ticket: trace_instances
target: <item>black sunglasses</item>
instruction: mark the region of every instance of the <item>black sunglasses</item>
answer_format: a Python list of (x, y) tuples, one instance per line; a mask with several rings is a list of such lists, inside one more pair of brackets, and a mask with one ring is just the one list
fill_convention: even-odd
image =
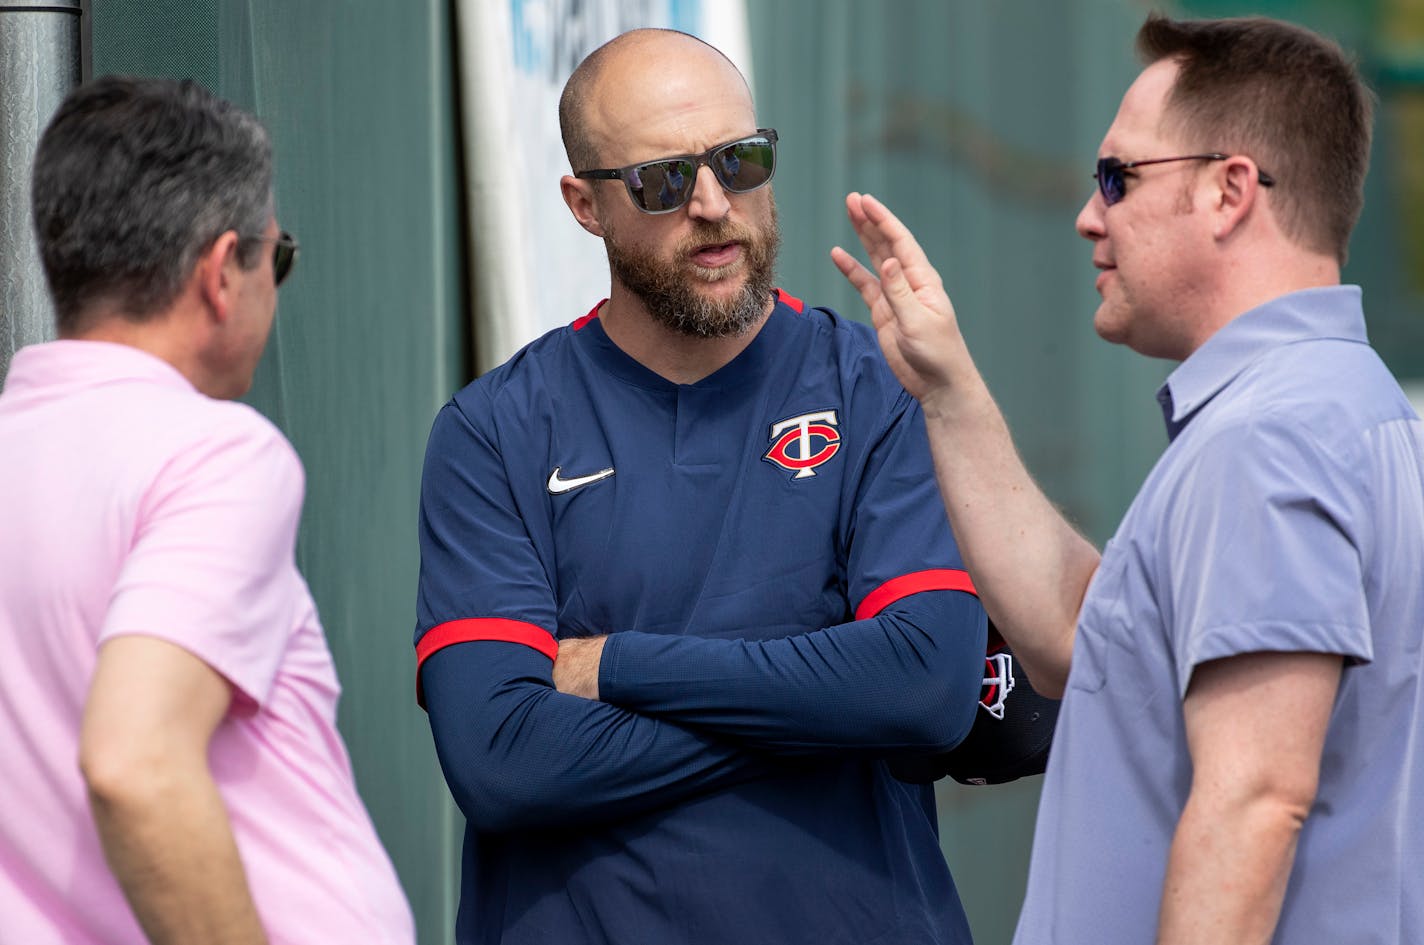
[(247, 242), (274, 242), (273, 261), (274, 285), (279, 287), (289, 274), (295, 261), (299, 249), (299, 245), (295, 238), (287, 231), (281, 231), (276, 237), (260, 236), (246, 236), (241, 238)]
[[(1111, 206), (1122, 200), (1125, 196), (1126, 172), (1133, 168), (1147, 165), (1192, 160), (1220, 161), (1228, 159), (1230, 155), (1217, 152), (1124, 162), (1115, 157), (1106, 157), (1098, 159), (1094, 176), (1106, 205)], [(1274, 185), (1274, 179), (1268, 174), (1258, 168), (1258, 182), (1263, 186), (1269, 187)]]
[(777, 132), (772, 129), (759, 129), (755, 135), (718, 145), (701, 154), (672, 156), (613, 169), (578, 170), (574, 176), (581, 179), (622, 179), (635, 206), (644, 213), (657, 214), (671, 212), (683, 206), (691, 196), (700, 165), (708, 165), (723, 188), (730, 193), (745, 193), (762, 187), (772, 179), (775, 167)]

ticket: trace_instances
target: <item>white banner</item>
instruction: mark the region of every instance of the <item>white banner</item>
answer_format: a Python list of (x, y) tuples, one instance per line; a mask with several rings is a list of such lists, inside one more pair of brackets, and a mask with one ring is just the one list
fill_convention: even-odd
[(746, 11), (743, 0), (457, 0), (460, 60), (456, 67), (462, 82), (468, 212), (472, 230), (469, 251), (477, 372), (483, 372), (503, 362), (520, 347), (549, 330), (582, 316), (610, 291), (602, 242), (576, 225), (560, 195), (559, 178), (570, 171), (558, 130), (558, 100), (568, 76), (586, 54), (621, 32), (638, 27), (669, 27), (696, 35), (723, 51), (752, 82)]

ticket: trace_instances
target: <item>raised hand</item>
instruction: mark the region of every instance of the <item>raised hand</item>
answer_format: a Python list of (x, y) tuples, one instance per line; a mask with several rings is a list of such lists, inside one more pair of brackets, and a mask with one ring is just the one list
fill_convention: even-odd
[(907, 227), (874, 197), (851, 192), (845, 200), (850, 221), (875, 268), (873, 272), (840, 247), (831, 249), (832, 261), (858, 291), (869, 310), (887, 361), (905, 388), (922, 403), (928, 413), (942, 406), (955, 382), (976, 376), (957, 324), (954, 310), (940, 277)]

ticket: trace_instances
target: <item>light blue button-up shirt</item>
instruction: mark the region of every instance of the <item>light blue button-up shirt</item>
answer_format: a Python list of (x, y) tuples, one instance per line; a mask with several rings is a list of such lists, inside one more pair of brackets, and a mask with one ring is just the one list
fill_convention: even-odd
[(1347, 660), (1324, 749), (1317, 799), (1301, 836), (1275, 942), (1282, 945), (1424, 942), (1424, 553), (1424, 428), (1398, 385), (1367, 342), (1358, 287), (1340, 286), (1296, 292), (1244, 313), (1219, 331), (1175, 370), (1159, 393), (1171, 441), (1106, 548), (1081, 610), (1067, 689), (1042, 796), (1026, 901), (1015, 942), (1021, 945), (1142, 945), (1154, 940), (1170, 841), (1190, 789), (1191, 769), (1181, 704), (1195, 667), (1205, 661), (1263, 650), (1337, 653)]

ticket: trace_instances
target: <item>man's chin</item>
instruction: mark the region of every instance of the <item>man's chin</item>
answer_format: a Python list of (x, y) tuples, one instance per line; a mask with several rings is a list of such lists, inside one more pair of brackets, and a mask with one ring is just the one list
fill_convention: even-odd
[(739, 258), (727, 264), (714, 268), (706, 268), (693, 263), (688, 263), (688, 273), (693, 284), (707, 287), (723, 294), (730, 295), (740, 291), (745, 283), (747, 267), (744, 258)]
[(1114, 310), (1106, 300), (1099, 307), (1094, 316), (1093, 327), (1098, 336), (1109, 343), (1118, 344), (1128, 344), (1128, 323), (1121, 313)]
[(692, 293), (696, 295), (702, 303), (715, 308), (724, 309), (739, 305), (746, 290), (746, 279), (730, 279), (712, 284), (699, 284), (692, 288)]

